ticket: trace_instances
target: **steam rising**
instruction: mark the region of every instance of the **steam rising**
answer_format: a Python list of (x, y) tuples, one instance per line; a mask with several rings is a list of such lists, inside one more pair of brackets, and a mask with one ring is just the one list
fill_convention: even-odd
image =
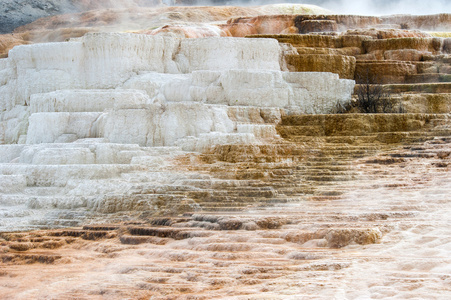
[(420, 0), (397, 0), (393, 1), (389, 0), (362, 0), (358, 1), (350, 0), (314, 0), (310, 1), (303, 1), (318, 5), (331, 10), (337, 13), (364, 15), (381, 15), (404, 14), (425, 15), (430, 14), (451, 13), (451, 1), (445, 0), (432, 0), (428, 1)]
[(87, 8), (91, 9), (112, 8), (150, 7), (164, 5), (174, 6), (187, 5), (215, 5), (238, 5), (242, 6), (281, 3), (314, 4), (332, 10), (337, 13), (364, 15), (381, 15), (404, 14), (424, 15), (428, 14), (451, 13), (451, 1), (447, 0), (432, 0), (428, 1), (420, 0), (362, 0), (358, 1), (350, 0), (259, 0), (196, 0), (193, 1), (187, 0), (105, 0), (98, 2), (93, 1), (87, 7), (83, 7), (82, 10)]

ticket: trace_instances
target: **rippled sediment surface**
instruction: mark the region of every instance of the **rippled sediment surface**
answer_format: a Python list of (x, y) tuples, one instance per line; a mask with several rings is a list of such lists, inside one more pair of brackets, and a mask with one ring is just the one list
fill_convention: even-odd
[(0, 294), (10, 299), (72, 299), (121, 299), (125, 298), (180, 299), (290, 299), (309, 298), (316, 299), (345, 298), (349, 299), (374, 298), (428, 298), (443, 299), (451, 296), (451, 228), (450, 200), (451, 190), (450, 161), (451, 139), (437, 138), (421, 143), (378, 152), (376, 156), (366, 156), (349, 160), (346, 165), (351, 180), (332, 181), (324, 183), (322, 196), (312, 197), (293, 196), (291, 201), (271, 207), (263, 207), (241, 212), (213, 213), (202, 212), (169, 218), (155, 218), (113, 225), (92, 225), (76, 229), (65, 229), (1, 234), (1, 256), (2, 260)]

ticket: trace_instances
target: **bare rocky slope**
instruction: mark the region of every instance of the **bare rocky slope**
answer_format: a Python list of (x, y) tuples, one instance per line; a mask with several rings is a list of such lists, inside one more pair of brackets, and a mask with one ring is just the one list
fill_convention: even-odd
[(22, 25), (32, 22), (41, 17), (72, 12), (77, 12), (77, 9), (70, 0), (60, 1), (37, 1), (5, 0), (0, 3), (0, 33), (11, 33), (16, 28)]
[(75, 13), (98, 9), (121, 8), (143, 6), (154, 6), (160, 3), (159, 1), (151, 0), (127, 0), (123, 1), (113, 0), (101, 0), (97, 1), (85, 0), (57, 0), (4, 0), (0, 2), (0, 34), (5, 33), (10, 33), (16, 28), (34, 21), (40, 18), (45, 17), (70, 13)]

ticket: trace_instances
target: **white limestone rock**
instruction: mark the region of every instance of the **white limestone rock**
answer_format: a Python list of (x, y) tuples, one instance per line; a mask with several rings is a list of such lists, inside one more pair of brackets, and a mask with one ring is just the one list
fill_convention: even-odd
[(0, 86), (6, 85), (14, 76), (14, 69), (13, 69), (11, 60), (5, 59), (0, 59)]
[(15, 106), (11, 104), (11, 100), (14, 96), (13, 90), (10, 86), (15, 86), (15, 82), (17, 77), (11, 61), (10, 59), (0, 59), (0, 112), (11, 109)]
[(153, 127), (153, 120), (157, 115), (161, 113), (161, 107), (158, 105), (153, 105), (148, 109), (131, 109), (115, 110), (107, 114), (106, 117), (104, 129), (104, 137), (113, 143), (134, 144), (138, 144), (144, 146), (148, 144), (147, 140), (150, 128)]
[[(279, 47), (276, 40), (266, 39), (220, 38), (218, 37), (182, 40), (170, 37), (120, 33), (92, 33), (73, 41), (61, 43), (48, 43), (18, 46), (11, 50), (8, 58), (0, 63), (0, 86), (9, 85), (1, 90), (6, 94), (0, 100), (1, 105), (9, 108), (29, 102), (30, 95), (65, 89), (110, 89), (116, 87), (142, 71), (162, 73), (187, 73), (197, 70), (225, 70), (233, 68), (248, 69), (261, 69), (280, 70), (279, 58)], [(12, 90), (16, 90), (14, 94), (8, 94)]]
[(148, 154), (143, 148), (136, 144), (125, 144), (103, 143), (97, 143), (93, 150), (95, 154), (95, 163), (100, 164), (130, 164), (133, 158), (137, 156), (144, 156)]
[(291, 73), (278, 71), (258, 70), (242, 70), (208, 71), (203, 70), (184, 75), (159, 74), (153, 73), (139, 75), (126, 82), (123, 87), (130, 88), (146, 89), (150, 97), (157, 103), (191, 101), (218, 105), (267, 107), (292, 109), (294, 107), (301, 113), (329, 113), (339, 102), (343, 104), (350, 101), (355, 81), (339, 79), (336, 74), (328, 73)]
[(162, 146), (168, 146), (173, 145), (177, 139), (187, 136), (198, 136), (204, 133), (216, 132), (227, 133), (233, 131), (234, 125), (228, 117), (226, 107), (224, 106), (209, 106), (196, 103), (169, 103), (165, 108), (165, 110), (161, 117), (161, 130)]
[[(109, 89), (119, 87), (145, 90), (153, 101), (197, 101), (215, 104), (240, 105), (252, 105), (272, 107), (287, 107), (300, 103), (295, 99), (319, 99), (314, 95), (305, 92), (306, 87), (316, 86), (319, 92), (321, 83), (336, 79), (322, 73), (317, 76), (313, 85), (310, 79), (287, 73), (281, 73), (278, 58), (280, 48), (276, 40), (267, 39), (219, 38), (189, 39), (183, 40), (167, 37), (130, 34), (104, 34), (91, 34), (72, 42), (18, 46), (11, 51), (10, 57), (0, 64), (0, 72), (9, 74), (12, 78), (8, 81), (2, 80), (2, 106), (9, 109), (18, 104), (30, 103), (30, 98), (33, 94), (33, 102), (39, 102), (34, 94), (45, 93), (63, 89)], [(100, 107), (87, 107), (80, 99), (76, 110), (98, 110)], [(165, 74), (179, 72), (194, 73), (188, 76)], [(341, 101), (343, 92), (333, 93), (340, 96)], [(316, 110), (321, 110), (320, 104)]]
[(18, 193), (22, 192), (25, 188), (27, 184), (26, 177), (22, 175), (0, 175), (0, 193), (10, 194), (13, 193)]
[(133, 77), (127, 81), (122, 86), (122, 88), (129, 89), (136, 89), (145, 91), (153, 102), (163, 103), (167, 101), (179, 102), (182, 101), (191, 101), (188, 91), (191, 85), (191, 74), (168, 74), (152, 72), (143, 73)]
[(282, 72), (278, 71), (274, 72), (268, 71), (229, 70), (224, 72), (220, 79), (221, 84), (224, 88), (228, 105), (241, 106), (247, 106), (245, 105), (264, 107), (286, 107), (289, 102), (289, 86), (282, 78)]
[(206, 133), (214, 131), (221, 132), (232, 132), (234, 127), (227, 115), (226, 107), (207, 106), (198, 103), (186, 102), (176, 102), (163, 105), (155, 104), (146, 109), (124, 109), (118, 110), (108, 113), (105, 128), (105, 138), (115, 143), (134, 143), (143, 146), (170, 146), (175, 144), (176, 140), (188, 136), (197, 136), (202, 133)]
[(284, 79), (293, 86), (293, 95), (291, 99), (291, 105), (296, 106), (300, 109), (300, 113), (316, 114), (327, 113), (331, 112), (338, 103), (343, 105), (350, 102), (355, 84), (354, 80), (339, 79), (338, 75), (333, 73), (307, 72), (284, 72), (283, 75)]
[(31, 113), (46, 112), (102, 112), (107, 109), (120, 108), (142, 108), (151, 103), (151, 101), (146, 93), (142, 91), (134, 89), (135, 90), (60, 90), (47, 93), (33, 94), (30, 98), (30, 109)]
[(119, 177), (121, 173), (142, 170), (139, 166), (133, 165), (109, 164), (92, 164), (87, 166), (78, 164), (72, 165), (39, 165), (17, 164), (0, 164), (0, 175), (24, 175), (27, 179), (27, 186), (42, 187), (65, 187), (69, 180), (80, 179), (86, 180), (101, 179), (109, 179)]
[(62, 134), (75, 134), (78, 138), (97, 137), (93, 129), (96, 122), (102, 113), (94, 112), (77, 112), (73, 113), (65, 112), (59, 112), (57, 113), (35, 113), (30, 116), (27, 138), (27, 144), (52, 143), (56, 141)]
[(179, 48), (180, 40), (175, 38), (135, 34), (119, 33), (95, 33), (86, 35), (81, 39), (86, 58), (84, 66), (84, 73), (86, 80), (85, 88), (113, 88), (122, 83), (140, 71), (154, 71), (160, 73), (179, 73), (178, 67), (173, 59)]
[(94, 164), (95, 160), (94, 154), (88, 149), (84, 148), (74, 149), (65, 149), (62, 152), (61, 149), (55, 149), (49, 148), (39, 151), (34, 157), (32, 162), (33, 164), (52, 165), (58, 165), (81, 164)]
[[(22, 46), (18, 46), (11, 50), (7, 61), (0, 64), (0, 71), (8, 73), (11, 68), (16, 70), (5, 90), (14, 90), (18, 93), (11, 99), (2, 98), (0, 102), (9, 107), (19, 104), (28, 103), (29, 99), (32, 94), (49, 92), (64, 89), (101, 89), (114, 88), (136, 74), (141, 71), (154, 71), (162, 73), (179, 73), (177, 65), (172, 59), (179, 47), (180, 40), (166, 37), (133, 34), (105, 33), (89, 34), (75, 41), (60, 43), (47, 43)], [(5, 83), (0, 72), (0, 83)]]
[(218, 70), (241, 69), (279, 70), (280, 70), (279, 60), (280, 48), (276, 39), (250, 39), (246, 38), (208, 37), (210, 38), (192, 39), (185, 39), (181, 41), (180, 51), (177, 55), (176, 60), (178, 62), (180, 70), (184, 73), (188, 73), (198, 70)]
[(6, 145), (0, 145), (0, 163), (12, 163), (15, 159), (19, 158), (24, 148), (24, 145), (10, 144)]
[(16, 92), (13, 98), (9, 100), (9, 106), (22, 105), (29, 102), (29, 98), (32, 94), (49, 92), (61, 89), (74, 89), (83, 87), (81, 79), (83, 75), (83, 44), (76, 42), (69, 43), (50, 43), (36, 44), (29, 46), (18, 46), (13, 48), (9, 53), (8, 61), (9, 59), (12, 67), (16, 70), (14, 80), (8, 84), (12, 90)]
[(25, 106), (20, 106), (18, 105), (9, 110), (0, 113), (0, 143), (12, 144), (13, 143), (18, 143), (21, 136), (27, 134), (28, 123), (29, 123), (28, 119), (30, 114), (29, 111), (29, 107)]
[(20, 155), (19, 163), (24, 164), (29, 164), (40, 165), (44, 164), (51, 165), (78, 164), (85, 164), (94, 163), (92, 159), (83, 159), (88, 156), (87, 151), (91, 152), (87, 145), (77, 145), (72, 143), (68, 144), (60, 144), (54, 143), (46, 144), (41, 144), (26, 145)]
[[(93, 141), (87, 143), (82, 140), (71, 143), (36, 144), (32, 145), (20, 146), (20, 151), (15, 153), (18, 157), (17, 162), (22, 164), (45, 165), (89, 164), (130, 164), (132, 160), (135, 156), (145, 156), (153, 153), (147, 148), (143, 148), (135, 144), (123, 144), (105, 143)], [(1, 152), (2, 147), (0, 147)]]
[(55, 141), (55, 143), (70, 143), (74, 142), (79, 139), (78, 138), (76, 134), (61, 134)]

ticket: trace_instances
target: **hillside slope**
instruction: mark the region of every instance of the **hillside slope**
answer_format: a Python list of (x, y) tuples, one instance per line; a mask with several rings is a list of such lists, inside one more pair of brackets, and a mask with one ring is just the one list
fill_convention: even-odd
[(4, 0), (0, 2), (0, 33), (10, 33), (16, 28), (34, 21), (40, 18), (45, 17), (69, 13), (75, 13), (102, 8), (106, 9), (111, 8), (125, 8), (137, 6), (153, 6), (161, 2), (157, 0), (126, 0), (122, 1), (112, 0), (97, 0), (95, 1), (89, 0), (8, 0)]

